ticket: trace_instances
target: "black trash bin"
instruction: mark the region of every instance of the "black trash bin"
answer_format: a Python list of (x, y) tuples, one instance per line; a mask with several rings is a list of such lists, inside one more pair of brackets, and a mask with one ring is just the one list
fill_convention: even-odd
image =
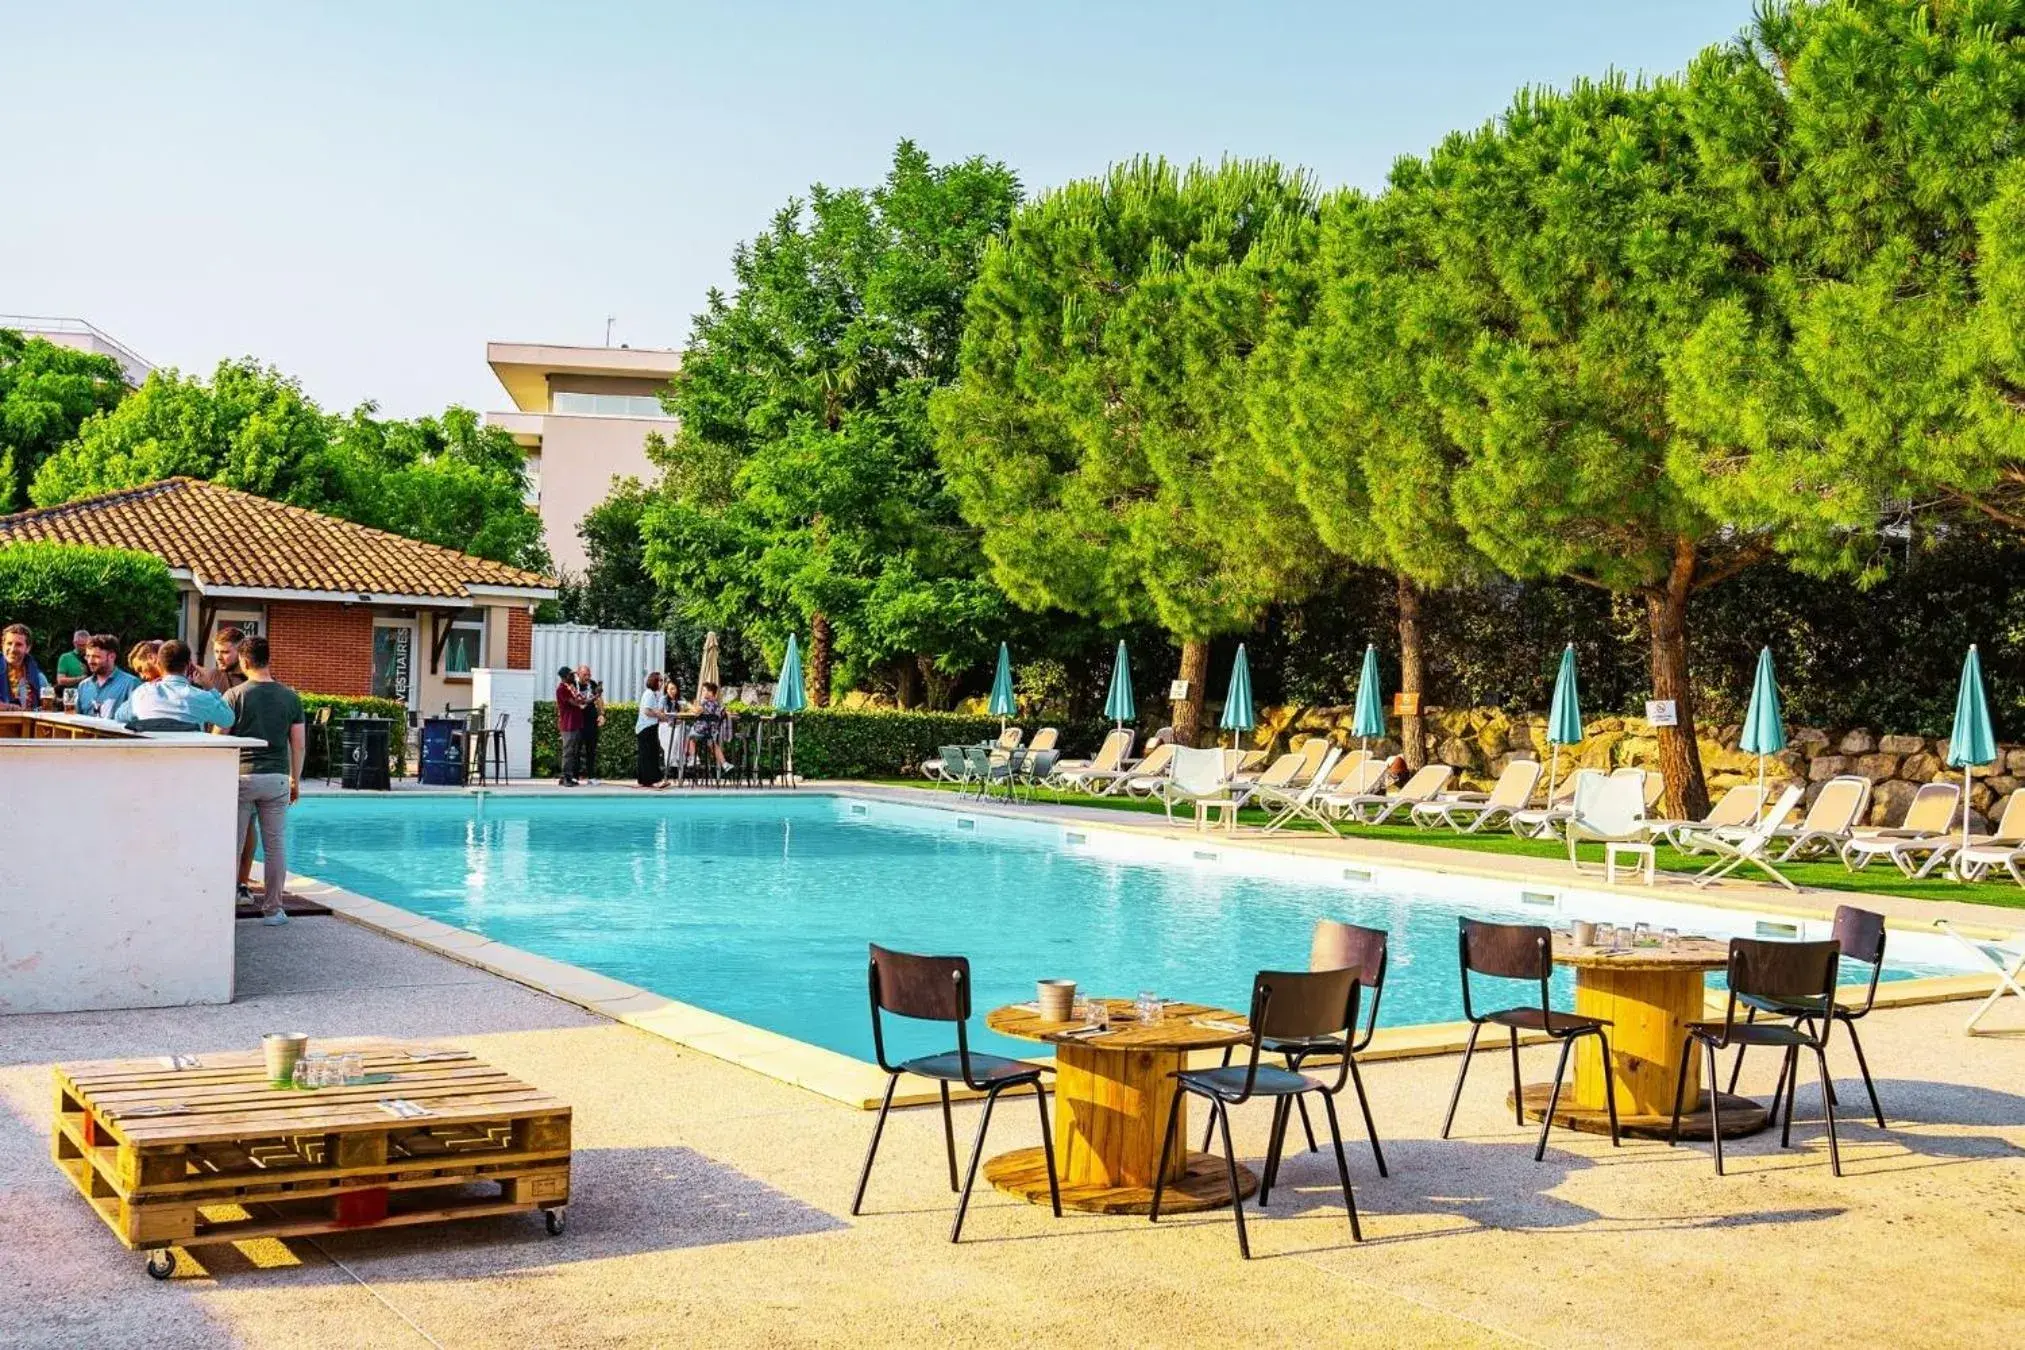
[(390, 722), (387, 718), (355, 716), (346, 719), (342, 725), (342, 747), (343, 759), (341, 786), (345, 789), (374, 790), (384, 791), (390, 789)]
[(448, 717), (429, 717), (422, 720), (420, 780), (424, 785), (457, 786), (464, 782), (461, 734), (465, 727), (464, 719)]

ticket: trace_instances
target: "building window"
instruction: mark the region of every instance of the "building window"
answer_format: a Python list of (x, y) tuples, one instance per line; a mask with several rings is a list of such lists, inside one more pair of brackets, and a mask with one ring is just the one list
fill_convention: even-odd
[(412, 620), (385, 621), (375, 621), (373, 633), (373, 695), (411, 705), (415, 690), (413, 661), (415, 640), (415, 626)]
[(468, 677), (473, 669), (484, 665), (484, 625), (482, 619), (468, 620), (459, 619), (451, 624), (444, 646), (442, 662), (443, 674), (452, 677)]
[(551, 395), (551, 413), (598, 416), (665, 419), (668, 415), (658, 396), (591, 393), (572, 391), (554, 391)]

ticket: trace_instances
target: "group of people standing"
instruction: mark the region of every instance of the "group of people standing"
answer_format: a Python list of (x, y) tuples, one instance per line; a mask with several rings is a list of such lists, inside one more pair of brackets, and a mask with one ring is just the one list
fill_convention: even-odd
[(142, 732), (228, 732), (258, 743), (240, 748), (236, 824), (238, 895), (250, 899), (256, 825), (263, 863), (262, 921), (273, 926), (288, 922), (282, 899), (286, 875), (286, 811), (298, 799), (306, 749), (306, 720), (299, 695), (272, 675), (268, 639), (229, 625), (219, 629), (212, 642), (213, 665), (207, 669), (195, 664), (191, 647), (180, 639), (148, 640), (133, 645), (122, 669), (116, 635), (77, 630), (70, 650), (56, 660), (54, 681), (47, 680), (32, 653), (32, 636), (24, 625), (14, 623), (0, 630), (0, 707), (69, 712), (117, 722)]
[[(693, 707), (683, 710), (677, 684), (657, 671), (647, 673), (638, 701), (635, 723), (635, 787), (653, 790), (671, 785), (671, 767), (679, 767), (685, 757), (707, 748), (719, 770), (728, 767), (722, 748), (731, 720), (715, 683), (703, 683)], [(566, 787), (599, 784), (597, 769), (599, 736), (606, 719), (604, 688), (586, 665), (559, 668), (555, 697), (561, 745), (558, 785)], [(670, 767), (663, 743), (664, 728), (675, 728), (676, 765)]]

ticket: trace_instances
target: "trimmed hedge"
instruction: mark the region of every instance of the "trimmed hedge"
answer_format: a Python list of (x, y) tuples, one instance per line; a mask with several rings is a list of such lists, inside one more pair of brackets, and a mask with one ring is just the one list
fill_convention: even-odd
[(342, 722), (353, 714), (388, 718), (390, 722), (391, 758), (395, 776), (402, 776), (407, 744), (407, 706), (397, 701), (383, 698), (335, 696), (303, 692), (300, 696), (309, 725), (308, 730), (304, 776), (322, 778), (326, 773), (326, 748), (314, 725), (317, 710), (325, 706), (331, 709), (331, 754), (341, 754)]
[(177, 626), (177, 588), (164, 561), (152, 555), (128, 550), (31, 542), (0, 547), (0, 625), (19, 622), (31, 629), (34, 653), (46, 676), (54, 681), (56, 660), (71, 647), (71, 635), (78, 629), (117, 634), (124, 647), (147, 637), (174, 636)]
[[(797, 774), (810, 779), (879, 778), (912, 775), (923, 760), (936, 756), (941, 745), (971, 743), (994, 739), (1000, 732), (999, 718), (948, 713), (812, 709), (795, 716), (795, 757)], [(629, 779), (634, 772), (636, 704), (607, 702), (606, 723), (600, 735), (595, 776), (611, 779)], [(537, 702), (533, 718), (533, 765), (535, 777), (554, 777), (558, 771), (560, 742), (553, 702)], [(1097, 722), (1076, 726), (1054, 721), (1061, 731), (1061, 748), (1067, 755), (1087, 755), (1095, 750), (1109, 724)], [(1031, 731), (1049, 718), (1019, 719)]]

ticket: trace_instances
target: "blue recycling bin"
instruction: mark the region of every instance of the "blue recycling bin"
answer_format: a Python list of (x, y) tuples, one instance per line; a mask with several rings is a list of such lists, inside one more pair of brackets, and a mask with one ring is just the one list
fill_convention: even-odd
[(459, 735), (464, 725), (462, 718), (430, 717), (422, 721), (420, 780), (424, 785), (443, 786), (459, 786), (464, 782), (462, 747)]

